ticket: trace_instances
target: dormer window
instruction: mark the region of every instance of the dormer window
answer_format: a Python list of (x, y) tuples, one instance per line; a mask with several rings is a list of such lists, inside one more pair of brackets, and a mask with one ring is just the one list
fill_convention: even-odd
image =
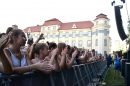
[(32, 32), (31, 31), (30, 27), (28, 30), (28, 33)]
[(43, 27), (42, 30), (43, 32), (45, 29), (45, 27)]
[(77, 28), (75, 24), (73, 24), (72, 28)]
[(53, 30), (56, 30), (56, 26), (55, 27), (54, 25)]

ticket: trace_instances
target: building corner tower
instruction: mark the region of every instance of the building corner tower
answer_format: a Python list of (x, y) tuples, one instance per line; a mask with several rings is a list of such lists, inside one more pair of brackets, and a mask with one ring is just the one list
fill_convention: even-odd
[(102, 14), (97, 15), (95, 20), (94, 21), (94, 25), (92, 29), (92, 49), (94, 49), (99, 53), (103, 54), (104, 56), (109, 53), (109, 27), (110, 29), (109, 20), (111, 19), (107, 18), (107, 15), (100, 13)]

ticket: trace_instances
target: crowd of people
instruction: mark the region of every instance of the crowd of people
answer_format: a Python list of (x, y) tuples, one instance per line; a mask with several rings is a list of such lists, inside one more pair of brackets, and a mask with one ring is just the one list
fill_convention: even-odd
[[(35, 42), (34, 42), (33, 38), (31, 38), (27, 39), (24, 32), (20, 29), (15, 29), (11, 27), (9, 27), (6, 32), (7, 33), (1, 33), (0, 36), (0, 72), (6, 74), (21, 74), (27, 72), (33, 72), (40, 71), (46, 74), (50, 74), (53, 70), (58, 72), (63, 70), (65, 68), (70, 68), (74, 65), (84, 64), (91, 61), (101, 60), (105, 60), (105, 57), (100, 54), (96, 54), (95, 50), (93, 49), (90, 51), (87, 49), (83, 51), (79, 51), (77, 47), (75, 46), (66, 45), (66, 44), (62, 42), (57, 44), (53, 42), (49, 42), (43, 43), (44, 42), (39, 42), (40, 40), (44, 40), (43, 34), (40, 35)], [(26, 42), (27, 41), (28, 46), (25, 46)]]

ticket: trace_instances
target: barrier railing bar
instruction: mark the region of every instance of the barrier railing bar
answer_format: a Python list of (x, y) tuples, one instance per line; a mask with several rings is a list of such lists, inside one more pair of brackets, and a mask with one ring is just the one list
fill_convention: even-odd
[(85, 86), (85, 84), (83, 80), (83, 77), (79, 68), (79, 67), (78, 65), (78, 69), (81, 79), (81, 80), (83, 84), (83, 86)]
[(79, 86), (80, 86), (80, 85), (77, 74), (74, 66), (74, 71), (76, 78), (77, 81)]
[(54, 86), (55, 86), (52, 76), (52, 74), (50, 74), (49, 78), (50, 76), (51, 85)]
[(66, 86), (65, 78), (64, 77), (62, 72), (61, 71), (62, 80), (64, 84), (64, 86)]
[(32, 86), (32, 79), (33, 75), (32, 77), (31, 75), (30, 82), (29, 86)]
[[(47, 80), (45, 79), (46, 81), (46, 83), (40, 83), (38, 84), (40, 85), (48, 83), (49, 83), (49, 81), (51, 86), (56, 86), (57, 83), (57, 85), (59, 84), (57, 80), (60, 80), (62, 85), (65, 86), (69, 86), (67, 85), (76, 86), (74, 85), (82, 86), (80, 85), (84, 86), (88, 85), (89, 83), (93, 83), (93, 78), (100, 78), (97, 76), (100, 71), (103, 73), (103, 78), (104, 78), (106, 74), (105, 75), (106, 71), (106, 61), (102, 61), (100, 60), (98, 61), (97, 61), (89, 63), (73, 66), (72, 69), (65, 69), (64, 71), (58, 72), (61, 74), (58, 74), (58, 78), (57, 79), (55, 84), (55, 82), (54, 78), (56, 78), (57, 77), (57, 73), (53, 72), (53, 74), (48, 75), (50, 76), (45, 76), (45, 77), (49, 78)], [(36, 86), (39, 81), (37, 82), (34, 81), (35, 77), (36, 77), (37, 80), (37, 77), (41, 76), (41, 73), (43, 76), (44, 77), (44, 74), (42, 73), (41, 72), (35, 73), (31, 72), (33, 73), (27, 72), (29, 73), (22, 74), (6, 75), (2, 74), (4, 75), (0, 76), (0, 80), (4, 80), (5, 82), (4, 86), (12, 86), (12, 84), (15, 84), (15, 82), (11, 82), (11, 85), (9, 80), (9, 79), (14, 80), (15, 78), (18, 82), (17, 84), (22, 82), (19, 81), (19, 80), (17, 80), (17, 78), (21, 78), (20, 80), (22, 79), (24, 80), (24, 78), (28, 80), (26, 81), (29, 83), (25, 84), (23, 83), (26, 86), (26, 85), (31, 86), (35, 84)], [(70, 76), (69, 78), (67, 75), (67, 74), (70, 73), (69, 75), (73, 74), (72, 75), (72, 81)], [(89, 85), (93, 86), (93, 84), (91, 84)], [(40, 78), (39, 80), (41, 81)], [(41, 78), (43, 79), (45, 78), (43, 78)]]
[(89, 82), (88, 83), (92, 82), (90, 80), (89, 74), (87, 72), (86, 65), (84, 65), (84, 68), (87, 75), (85, 76), (88, 76), (88, 80)]

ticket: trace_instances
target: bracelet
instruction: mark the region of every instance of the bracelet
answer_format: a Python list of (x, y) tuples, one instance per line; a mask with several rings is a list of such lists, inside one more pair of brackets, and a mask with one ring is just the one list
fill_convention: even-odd
[(32, 69), (30, 65), (29, 66), (30, 72), (32, 72)]

